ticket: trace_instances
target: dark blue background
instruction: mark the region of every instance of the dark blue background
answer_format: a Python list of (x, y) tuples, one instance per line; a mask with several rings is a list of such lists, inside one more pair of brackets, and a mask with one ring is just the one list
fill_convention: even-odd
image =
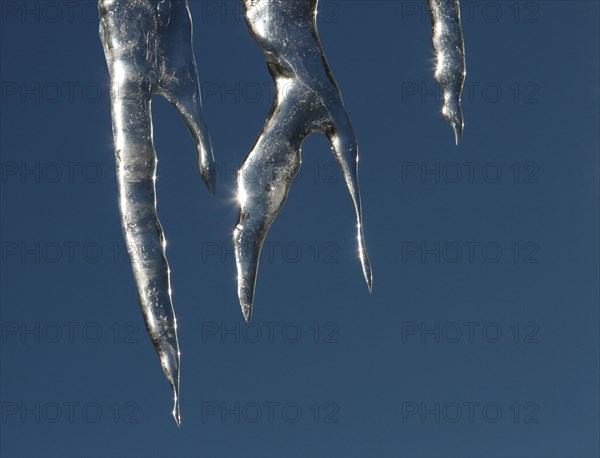
[[(1, 449), (2, 456), (330, 456), (590, 457), (599, 455), (599, 179), (599, 5), (596, 1), (474, 2), (462, 4), (468, 75), (463, 104), (466, 124), (462, 143), (458, 148), (435, 100), (430, 26), (424, 1), (321, 1), (320, 36), (358, 136), (361, 154), (360, 177), (367, 243), (374, 271), (374, 293), (369, 296), (357, 261), (352, 207), (324, 138), (311, 136), (303, 147), (303, 170), (268, 238), (274, 256), (260, 264), (253, 326), (245, 329), (237, 301), (230, 235), (237, 218), (234, 172), (251, 147), (268, 113), (270, 79), (261, 52), (249, 36), (238, 2), (190, 2), (195, 28), (194, 44), (205, 96), (205, 112), (218, 164), (217, 197), (210, 198), (197, 172), (193, 143), (174, 109), (158, 97), (153, 104), (155, 144), (160, 159), (158, 189), (159, 213), (167, 235), (182, 356), (182, 430), (170, 418), (171, 394), (143, 326), (130, 267), (125, 259), (116, 198), (107, 70), (99, 38), (95, 2), (2, 2), (1, 35), (2, 256)], [(210, 414), (212, 408), (237, 409), (240, 414)], [(422, 245), (434, 254), (409, 253)], [(265, 403), (275, 403), (272, 421)], [(426, 167), (441, 172), (420, 175)]]

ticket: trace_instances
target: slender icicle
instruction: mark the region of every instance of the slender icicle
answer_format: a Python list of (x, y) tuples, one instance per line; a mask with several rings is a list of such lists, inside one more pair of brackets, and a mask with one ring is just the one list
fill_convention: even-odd
[(317, 0), (243, 0), (247, 24), (254, 39), (264, 52), (270, 72), (276, 84), (276, 97), (269, 116), (255, 144), (238, 173), (240, 216), (233, 235), (238, 277), (238, 295), (245, 319), (249, 321), (251, 317), (255, 284), (260, 253), (267, 232), (286, 200), (289, 188), (300, 167), (302, 142), (312, 132), (323, 132), (330, 141), (333, 153), (342, 172), (355, 208), (357, 225), (358, 252), (369, 291), (372, 285), (372, 275), (363, 235), (360, 197), (357, 173), (358, 149), (353, 129), (345, 110), (339, 90), (327, 63), (318, 37), (316, 24)]
[(196, 143), (200, 172), (210, 192), (214, 192), (214, 162), (212, 149), (202, 111), (197, 71), (192, 46), (192, 26), (187, 0), (99, 0), (100, 33), (111, 78), (111, 102), (121, 223), (132, 264), (140, 304), (149, 335), (159, 356), (163, 370), (173, 390), (174, 398), (173, 417), (180, 426), (179, 395), (180, 356), (177, 335), (177, 325), (171, 298), (170, 273), (165, 252), (166, 244), (162, 228), (157, 216), (155, 189), (157, 159), (153, 144), (150, 98), (154, 94), (161, 94), (175, 106), (188, 127)]
[(456, 145), (460, 141), (463, 129), (463, 119), (460, 106), (461, 96), (466, 74), (464, 46), (461, 25), (459, 0), (427, 0), (432, 21), (432, 27), (433, 43), (436, 54), (436, 63), (435, 78), (439, 84), (444, 98), (443, 114), (450, 124), (455, 134)]

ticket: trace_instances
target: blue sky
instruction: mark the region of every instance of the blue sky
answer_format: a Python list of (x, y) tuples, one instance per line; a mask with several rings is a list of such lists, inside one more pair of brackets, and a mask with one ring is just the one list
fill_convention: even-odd
[(353, 209), (324, 137), (311, 137), (304, 143), (302, 171), (292, 188), (286, 205), (269, 233), (259, 272), (252, 326), (244, 326), (236, 295), (235, 272), (230, 237), (236, 220), (235, 173), (259, 133), (272, 101), (272, 84), (262, 54), (248, 33), (238, 2), (190, 1), (195, 28), (194, 45), (204, 92), (204, 107), (217, 161), (217, 195), (211, 199), (197, 173), (193, 143), (174, 109), (158, 96), (153, 103), (155, 145), (159, 156), (158, 209), (166, 233), (182, 355), (182, 427), (179, 431), (170, 416), (171, 394), (144, 328), (119, 226), (114, 169), (107, 70), (99, 38), (95, 2), (3, 1), (1, 11), (1, 330), (1, 455), (8, 456), (199, 456), (590, 457), (599, 455), (599, 96), (599, 5), (593, 1), (465, 1), (462, 12), (467, 60), (467, 84), (463, 95), (464, 135), (458, 148), (442, 115), (434, 81), (430, 25), (424, 1), (320, 1), (319, 33), (358, 138), (365, 235), (374, 273), (373, 294), (367, 292), (356, 253)]

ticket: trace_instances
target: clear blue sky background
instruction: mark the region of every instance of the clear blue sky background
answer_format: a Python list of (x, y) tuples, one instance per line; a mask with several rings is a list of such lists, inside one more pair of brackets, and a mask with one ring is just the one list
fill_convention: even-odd
[(126, 262), (118, 216), (106, 64), (99, 39), (95, 2), (1, 2), (2, 275), (1, 346), (1, 456), (236, 456), (590, 457), (599, 455), (599, 179), (599, 6), (597, 1), (468, 2), (462, 6), (468, 73), (463, 103), (466, 126), (458, 148), (436, 102), (429, 18), (423, 1), (321, 1), (320, 36), (359, 139), (365, 232), (374, 272), (374, 293), (369, 296), (357, 260), (352, 206), (324, 137), (312, 137), (304, 144), (302, 173), (292, 188), (288, 202), (270, 232), (259, 275), (253, 325), (245, 328), (237, 301), (230, 235), (236, 220), (234, 172), (251, 147), (271, 106), (271, 82), (261, 52), (249, 36), (238, 2), (189, 2), (195, 23), (195, 50), (205, 94), (205, 109), (218, 165), (217, 196), (210, 198), (197, 172), (192, 141), (174, 109), (158, 97), (153, 104), (155, 144), (160, 159), (158, 189), (159, 213), (167, 235), (182, 356), (182, 430), (178, 430), (170, 416), (171, 394), (143, 325), (130, 267)]

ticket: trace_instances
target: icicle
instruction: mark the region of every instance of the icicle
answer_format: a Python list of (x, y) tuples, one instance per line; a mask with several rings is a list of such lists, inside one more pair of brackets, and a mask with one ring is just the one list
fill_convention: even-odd
[(432, 21), (432, 29), (433, 43), (436, 54), (436, 61), (435, 78), (439, 84), (444, 98), (442, 113), (450, 124), (455, 134), (456, 145), (460, 141), (463, 129), (463, 119), (460, 106), (461, 96), (466, 74), (465, 67), (465, 59), (463, 38), (461, 28), (459, 0), (427, 0)]
[(148, 332), (160, 359), (163, 370), (173, 390), (174, 398), (173, 416), (180, 425), (179, 398), (179, 381), (180, 359), (175, 316), (171, 298), (170, 273), (166, 256), (166, 242), (156, 211), (155, 183), (157, 159), (153, 144), (151, 108), (150, 99), (153, 94), (161, 94), (174, 105), (187, 125), (196, 143), (200, 172), (210, 192), (214, 192), (214, 162), (210, 140), (202, 111), (198, 78), (192, 43), (192, 26), (187, 0), (99, 0), (100, 33), (111, 78), (112, 91), (111, 101), (121, 222), (132, 264), (139, 300)]
[(345, 110), (339, 90), (327, 63), (318, 37), (316, 24), (317, 0), (244, 0), (246, 22), (254, 39), (264, 52), (270, 72), (276, 84), (276, 98), (270, 114), (255, 144), (238, 173), (238, 195), (241, 211), (233, 236), (238, 276), (238, 295), (245, 319), (249, 321), (251, 317), (255, 284), (260, 253), (267, 232), (286, 200), (289, 188), (300, 167), (302, 142), (312, 132), (323, 132), (330, 141), (333, 153), (340, 167), (355, 208), (357, 227), (358, 253), (369, 291), (372, 285), (372, 275), (363, 235), (360, 197), (357, 173), (358, 149), (352, 126)]

